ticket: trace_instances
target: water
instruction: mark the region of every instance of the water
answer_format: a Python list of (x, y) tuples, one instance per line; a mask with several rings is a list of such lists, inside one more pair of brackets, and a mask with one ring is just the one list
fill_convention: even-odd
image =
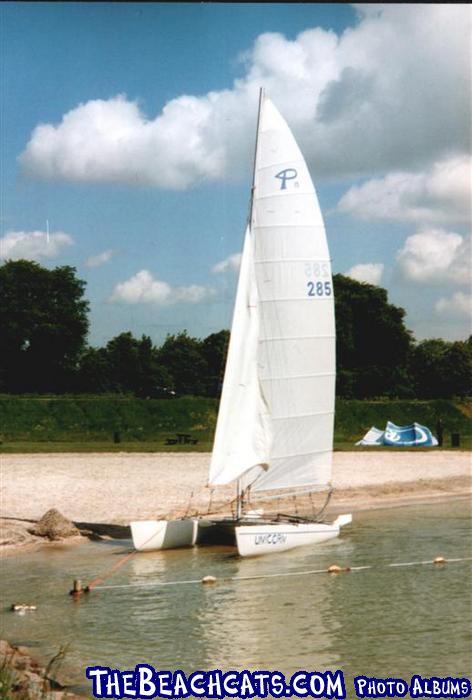
[[(238, 559), (230, 549), (206, 548), (139, 554), (122, 566), (107, 583), (130, 584), (198, 579), (210, 574), (218, 578), (324, 568), (333, 563), (352, 566), (373, 565), (379, 568), (334, 576), (317, 575), (238, 581), (221, 581), (212, 587), (199, 584), (158, 587), (137, 587), (96, 590), (74, 603), (68, 592), (75, 577), (87, 582), (112, 566), (131, 549), (128, 541), (44, 550), (2, 561), (1, 592), (5, 606), (1, 613), (2, 636), (15, 643), (35, 647), (44, 658), (53, 655), (61, 645), (69, 644), (66, 666), (67, 675), (81, 690), (91, 692), (83, 671), (87, 665), (103, 665), (127, 670), (144, 661), (159, 669), (183, 669), (187, 674), (194, 670), (254, 668), (283, 671), (287, 676), (299, 669), (310, 670), (343, 669), (349, 697), (353, 697), (352, 678), (357, 675), (410, 678), (412, 674), (463, 677), (469, 674), (472, 657), (471, 627), (471, 562), (391, 569), (381, 567), (386, 563), (430, 560), (439, 555), (449, 558), (470, 556), (470, 507), (466, 501), (361, 513), (340, 538), (320, 546), (254, 559)], [(7, 611), (11, 602), (37, 603), (37, 611), (21, 616)]]

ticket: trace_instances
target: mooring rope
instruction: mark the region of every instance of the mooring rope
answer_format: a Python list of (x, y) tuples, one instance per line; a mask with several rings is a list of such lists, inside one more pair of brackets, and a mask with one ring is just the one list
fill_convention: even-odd
[(222, 582), (225, 583), (266, 579), (323, 574), (335, 574), (347, 572), (357, 572), (369, 570), (419, 566), (430, 565), (440, 565), (470, 561), (472, 561), (472, 557), (466, 557), (446, 559), (442, 557), (437, 557), (433, 560), (428, 560), (392, 563), (377, 565), (364, 565), (349, 567), (340, 567), (336, 565), (332, 565), (327, 568), (319, 569), (301, 570), (242, 576), (223, 577), (219, 579), (212, 576), (197, 579), (170, 581), (149, 582), (129, 584), (97, 585), (93, 586), (95, 590), (115, 589), (160, 587)]
[[(109, 569), (100, 576), (98, 576), (94, 579), (85, 587), (85, 591), (89, 591), (98, 587), (98, 584), (103, 582), (107, 578), (125, 563), (139, 552), (136, 550), (129, 553), (117, 562)], [(154, 532), (152, 536), (149, 540), (154, 536)]]

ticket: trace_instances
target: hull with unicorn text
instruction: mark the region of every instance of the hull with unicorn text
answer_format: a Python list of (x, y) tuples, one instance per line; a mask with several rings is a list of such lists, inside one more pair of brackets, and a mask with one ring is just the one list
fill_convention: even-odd
[(304, 521), (263, 524), (242, 525), (235, 528), (237, 546), (240, 556), (247, 557), (286, 551), (298, 547), (319, 544), (339, 536), (341, 527), (348, 524), (352, 521), (352, 516), (347, 514), (338, 517), (333, 523), (316, 523)]

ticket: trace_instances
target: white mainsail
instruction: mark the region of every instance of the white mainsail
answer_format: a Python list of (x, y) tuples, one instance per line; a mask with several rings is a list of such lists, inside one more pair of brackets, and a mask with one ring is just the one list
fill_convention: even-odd
[(335, 381), (335, 343), (334, 302), (330, 260), (323, 221), (316, 195), (305, 161), (288, 126), (270, 100), (261, 96), (251, 217), (246, 233), (228, 355), (209, 477), (210, 484), (224, 484), (244, 476), (245, 483), (252, 482), (252, 491), (303, 487), (322, 488), (327, 486), (331, 477)]

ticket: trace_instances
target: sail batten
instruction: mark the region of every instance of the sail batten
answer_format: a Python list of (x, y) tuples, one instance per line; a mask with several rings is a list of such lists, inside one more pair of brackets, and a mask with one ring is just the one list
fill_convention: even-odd
[[(286, 196), (283, 194), (269, 194), (265, 195), (258, 195), (258, 202), (261, 202), (267, 199), (282, 199)], [(311, 196), (311, 192), (297, 192), (297, 198), (305, 198), (303, 197), (310, 198)]]
[(210, 470), (210, 483), (227, 483), (244, 475), (251, 476), (253, 491), (311, 487), (322, 489), (330, 482), (334, 413), (335, 357), (334, 305), (330, 258), (321, 212), (306, 164), (289, 128), (270, 100), (262, 98), (260, 107), (249, 225), (245, 239), (228, 356)]
[[(305, 299), (305, 297), (301, 296), (295, 297), (276, 297), (272, 299), (260, 299), (259, 304), (278, 302), (290, 302), (294, 301), (298, 302), (301, 301), (309, 303), (309, 300)], [(321, 302), (322, 301), (330, 303), (330, 300), (326, 298), (318, 300)]]
[[(284, 263), (282, 264), (289, 263), (299, 262), (306, 263), (313, 263), (312, 258), (299, 258), (285, 259), (281, 258), (277, 259), (273, 259), (267, 258), (269, 259), (255, 261), (255, 265), (269, 264), (276, 263)], [(330, 263), (330, 260), (323, 261), (315, 261), (318, 262), (323, 262)]]
[(260, 343), (276, 341), (283, 341), (298, 340), (302, 339), (306, 340), (311, 339), (332, 339), (336, 337), (333, 335), (308, 335), (304, 336), (292, 336), (282, 337), (278, 336), (270, 337), (260, 341)]
[(294, 457), (303, 457), (316, 455), (321, 454), (329, 454), (331, 450), (327, 448), (325, 449), (313, 450), (302, 452), (289, 452), (282, 454), (277, 455), (276, 459), (288, 459)]
[(272, 421), (283, 420), (296, 420), (302, 418), (316, 416), (328, 415), (332, 415), (332, 411), (319, 411), (313, 412), (293, 415), (277, 416), (272, 416)]
[(330, 377), (335, 376), (335, 372), (325, 372), (323, 373), (297, 374), (292, 374), (272, 376), (270, 378), (271, 381), (280, 381), (297, 379), (301, 379), (319, 377)]

